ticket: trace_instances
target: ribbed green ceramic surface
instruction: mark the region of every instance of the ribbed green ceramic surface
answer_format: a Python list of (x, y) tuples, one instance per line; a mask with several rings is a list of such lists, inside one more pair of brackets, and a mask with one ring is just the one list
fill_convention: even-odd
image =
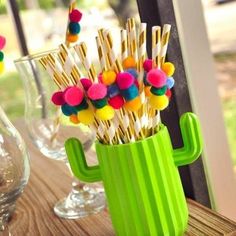
[(184, 195), (178, 172), (172, 157), (172, 149), (167, 129), (164, 127), (158, 134), (142, 141), (131, 144), (113, 146), (97, 144), (96, 148), (103, 181), (113, 224), (117, 234), (122, 236), (147, 235), (182, 235), (186, 228), (188, 216), (188, 212)]

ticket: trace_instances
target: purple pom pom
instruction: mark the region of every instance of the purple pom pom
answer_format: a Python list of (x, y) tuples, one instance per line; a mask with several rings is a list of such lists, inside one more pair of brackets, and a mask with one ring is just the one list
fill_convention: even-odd
[(71, 22), (79, 22), (81, 20), (82, 16), (82, 14), (79, 10), (76, 9), (72, 10), (73, 11), (69, 14), (69, 18)]
[(133, 84), (135, 79), (130, 73), (126, 72), (120, 72), (122, 73), (118, 73), (117, 76), (117, 84), (119, 88), (123, 90), (128, 88)]
[(81, 78), (80, 81), (83, 87), (86, 91), (89, 89), (92, 84), (92, 81), (89, 79), (85, 78)]
[(151, 85), (157, 88), (163, 87), (166, 83), (167, 77), (166, 79), (166, 75), (162, 70), (158, 69), (153, 69), (149, 71), (147, 75), (147, 82)]
[(100, 83), (95, 83), (97, 84), (91, 84), (93, 85), (89, 88), (87, 94), (88, 92), (88, 97), (92, 100), (96, 100), (103, 99), (107, 94), (107, 87), (104, 85)]
[(152, 68), (152, 59), (146, 59), (143, 64), (143, 67), (146, 72), (149, 72)]
[(174, 86), (175, 82), (173, 78), (174, 77), (168, 77), (167, 80), (166, 84), (168, 88), (169, 89), (170, 89)]

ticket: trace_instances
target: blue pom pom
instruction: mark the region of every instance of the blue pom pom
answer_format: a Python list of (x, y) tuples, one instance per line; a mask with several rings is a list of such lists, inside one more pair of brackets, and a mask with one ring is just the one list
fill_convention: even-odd
[(107, 91), (108, 97), (112, 98), (113, 97), (119, 94), (119, 89), (117, 85), (115, 84), (113, 84), (109, 86)]
[(169, 89), (170, 89), (174, 86), (175, 82), (173, 78), (174, 77), (168, 77), (167, 80), (166, 84), (168, 88)]
[(132, 76), (133, 74), (133, 78), (134, 76), (137, 80), (138, 77), (138, 74), (136, 69), (130, 68), (125, 71), (131, 74)]
[(65, 104), (61, 106), (62, 113), (66, 116), (69, 116), (73, 114), (77, 114), (77, 111), (75, 107), (71, 106), (67, 105), (69, 104)]
[(127, 89), (123, 90), (121, 90), (121, 93), (125, 100), (128, 101), (132, 100), (138, 96), (138, 90), (137, 88), (134, 84), (132, 85)]
[(76, 22), (70, 22), (69, 25), (69, 32), (74, 35), (79, 33), (81, 29), (80, 24)]

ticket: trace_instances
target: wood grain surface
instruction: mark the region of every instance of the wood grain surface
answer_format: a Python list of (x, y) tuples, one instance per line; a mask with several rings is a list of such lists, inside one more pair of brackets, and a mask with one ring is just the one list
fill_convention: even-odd
[[(51, 235), (60, 236), (67, 236), (71, 235), (76, 236), (112, 236), (114, 233), (108, 211), (106, 210), (98, 214), (76, 220), (69, 220), (61, 219), (54, 215), (52, 208), (56, 202), (67, 195), (72, 187), (70, 186), (72, 179), (66, 165), (60, 161), (56, 161), (45, 158), (33, 145), (25, 132), (25, 127), (23, 122), (17, 122), (16, 126), (19, 130), (26, 141), (31, 157), (31, 173), (29, 182), (17, 204), (16, 211), (9, 224), (9, 230), (12, 236), (26, 236), (24, 235), (36, 236), (40, 235), (45, 236)], [(188, 229), (185, 235), (202, 236), (236, 235), (236, 223), (223, 217), (191, 200), (188, 201), (190, 216)], [(90, 159), (95, 160), (95, 153), (91, 150), (88, 155)]]

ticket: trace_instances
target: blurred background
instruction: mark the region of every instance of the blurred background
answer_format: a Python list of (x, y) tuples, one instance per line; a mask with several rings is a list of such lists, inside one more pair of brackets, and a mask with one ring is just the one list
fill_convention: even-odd
[[(202, 1), (211, 50), (214, 58), (216, 71), (216, 79), (218, 82), (218, 88), (221, 99), (223, 113), (234, 165), (234, 169), (236, 173), (236, 72), (236, 1), (216, 0), (202, 0)], [(18, 0), (20, 13), (30, 54), (55, 48), (64, 41), (67, 18), (67, 8), (69, 4), (69, 0)], [(0, 3), (0, 34), (7, 38), (7, 44), (5, 48), (4, 47), (6, 71), (0, 79), (0, 93), (1, 105), (12, 120), (22, 117), (24, 113), (24, 96), (22, 84), (16, 72), (13, 61), (21, 56), (17, 41), (17, 37), (9, 6), (9, 1), (3, 0)], [(102, 0), (98, 1), (92, 0), (78, 0), (78, 7), (84, 14), (81, 24), (82, 28), (82, 32), (79, 39), (89, 43), (100, 27), (111, 27), (118, 30), (128, 17), (135, 16), (138, 18), (138, 12), (135, 0)], [(91, 42), (90, 52), (94, 52), (95, 44)]]

